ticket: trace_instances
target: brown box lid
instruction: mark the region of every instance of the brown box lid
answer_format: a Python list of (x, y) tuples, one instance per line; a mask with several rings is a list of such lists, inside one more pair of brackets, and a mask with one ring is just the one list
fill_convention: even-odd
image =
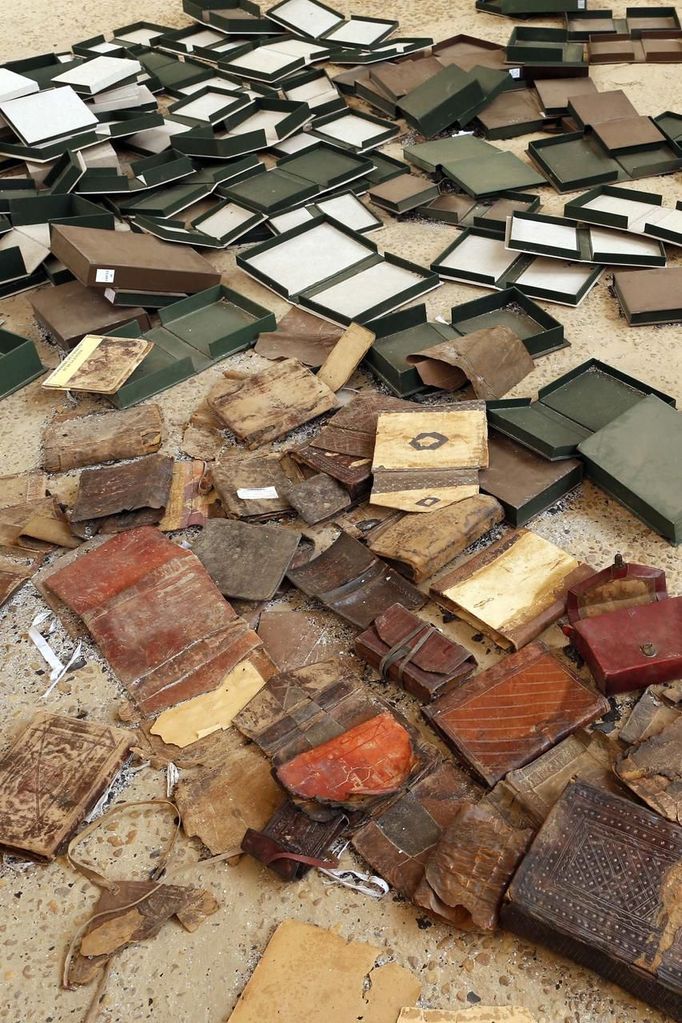
[(37, 323), (52, 335), (59, 344), (68, 349), (72, 348), (87, 334), (105, 334), (131, 320), (136, 320), (143, 331), (150, 328), (149, 316), (142, 307), (123, 308), (112, 305), (101, 292), (85, 287), (78, 279), (55, 287), (48, 287), (40, 290), (31, 296), (30, 300)]
[(630, 317), (645, 313), (658, 313), (669, 311), (675, 315), (682, 307), (682, 267), (670, 267), (647, 270), (621, 271), (614, 275), (614, 282), (621, 302)]
[(83, 285), (99, 288), (129, 288), (141, 291), (192, 293), (206, 289), (220, 283), (221, 276), (206, 259), (189, 247), (173, 245), (159, 240), (150, 235), (56, 224), (51, 228), (51, 246), (53, 254), (60, 259)]
[(651, 119), (645, 116), (640, 116), (609, 121), (594, 126), (594, 133), (609, 152), (615, 152), (640, 146), (658, 145), (665, 142), (665, 136), (656, 126)]
[(582, 78), (559, 79), (539, 79), (535, 81), (535, 86), (543, 111), (555, 110), (560, 108), (567, 109), (569, 99), (574, 96), (585, 95), (591, 96), (599, 92), (593, 80), (587, 76)]
[(591, 95), (577, 95), (569, 99), (569, 111), (581, 125), (587, 127), (619, 119), (637, 117), (638, 113), (623, 90), (614, 90)]

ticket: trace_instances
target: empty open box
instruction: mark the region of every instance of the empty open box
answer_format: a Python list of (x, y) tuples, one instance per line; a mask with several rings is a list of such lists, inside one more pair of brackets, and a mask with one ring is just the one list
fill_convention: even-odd
[(608, 227), (580, 225), (574, 220), (536, 213), (516, 212), (508, 219), (505, 242), (507, 249), (572, 261), (614, 265), (639, 266), (666, 266), (666, 255), (664, 247), (660, 241), (637, 236), (628, 232)]
[(663, 205), (663, 197), (660, 193), (648, 192), (608, 185), (602, 185), (566, 203), (564, 209), (565, 215), (581, 221), (618, 229), (638, 235), (646, 235), (682, 247), (682, 209)]

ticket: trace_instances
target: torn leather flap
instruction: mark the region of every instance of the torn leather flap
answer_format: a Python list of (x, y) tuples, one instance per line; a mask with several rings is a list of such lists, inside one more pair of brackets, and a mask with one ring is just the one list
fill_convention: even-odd
[(443, 695), (472, 673), (477, 665), (474, 655), (462, 646), (450, 640), (435, 627), (419, 618), (397, 603), (377, 617), (371, 627), (356, 638), (355, 651), (385, 678), (398, 683), (408, 692), (426, 703)]
[(497, 499), (484, 495), (478, 494), (435, 511), (426, 516), (408, 514), (396, 521), (388, 522), (385, 527), (377, 529), (368, 539), (368, 546), (375, 554), (386, 559), (411, 581), (419, 582), (433, 575), (504, 519), (504, 511)]
[(226, 377), (209, 396), (209, 403), (223, 424), (251, 449), (275, 440), (336, 407), (338, 403), (334, 393), (309, 370), (294, 359), (287, 359), (249, 377), (235, 378)]
[(71, 960), (67, 981), (69, 986), (80, 986), (90, 983), (111, 957), (130, 945), (155, 937), (166, 922), (175, 916), (187, 931), (194, 931), (209, 916), (219, 910), (219, 904), (208, 891), (197, 888), (143, 881), (118, 881), (112, 889), (103, 891), (93, 909), (93, 917), (103, 914), (89, 924), (82, 937), (78, 954)]
[(42, 556), (35, 558), (32, 563), (16, 561), (0, 556), (0, 608), (21, 585), (32, 576), (36, 568), (40, 563)]
[(119, 771), (134, 740), (133, 733), (103, 724), (39, 712), (31, 720), (0, 760), (0, 845), (16, 853), (51, 860), (80, 824)]
[(464, 336), (447, 340), (413, 355), (407, 355), (407, 362), (415, 365), (424, 385), (454, 391), (470, 383), (477, 398), (484, 400), (490, 400), (502, 397), (533, 370), (534, 363), (522, 341), (512, 330), (502, 325), (478, 330)]
[(403, 789), (419, 762), (409, 731), (391, 714), (383, 712), (333, 739), (299, 755), (276, 769), (277, 779), (294, 799), (319, 802), (323, 805), (356, 810), (364, 807), (376, 800), (393, 795)]
[(45, 552), (55, 546), (65, 547), (71, 549), (78, 547), (81, 542), (73, 533), (61, 509), (53, 497), (46, 498), (0, 509), (0, 549), (5, 548), (13, 552), (34, 552), (40, 550)]
[(427, 861), (422, 880), (414, 896), (415, 903), (464, 930), (472, 929), (493, 930), (497, 926), (499, 909), (506, 890), (533, 836), (533, 830), (518, 830), (510, 827), (488, 807), (462, 803)]
[(304, 365), (314, 369), (322, 365), (344, 332), (343, 328), (293, 306), (278, 322), (276, 331), (261, 334), (256, 343), (254, 350), (258, 355), (271, 360), (288, 359), (296, 359)]
[(267, 658), (260, 659), (262, 645), (257, 635), (224, 599), (195, 555), (168, 540), (155, 528), (145, 527), (117, 535), (44, 579), (44, 585), (81, 618), (141, 713), (147, 716), (216, 688), (240, 661), (251, 657), (264, 678), (275, 670)]
[(341, 534), (327, 550), (301, 567), (289, 570), (287, 577), (299, 589), (309, 596), (315, 597), (350, 623), (366, 629), (377, 616), (396, 602), (411, 610), (422, 608), (427, 598), (400, 575), (347, 534)]
[(399, 894), (411, 899), (419, 884), (429, 855), (452, 820), (462, 802), (474, 803), (483, 796), (484, 789), (453, 763), (438, 761), (428, 773), (411, 784), (406, 792), (388, 808), (368, 822), (353, 835), (352, 842), (354, 848), (380, 876), (384, 878)]
[(682, 719), (678, 719), (662, 730), (629, 750), (616, 761), (615, 769), (618, 776), (638, 797), (667, 819), (678, 824), (682, 823)]
[(147, 404), (131, 409), (86, 415), (75, 413), (55, 417), (47, 427), (43, 436), (43, 465), (48, 472), (64, 472), (71, 469), (98, 463), (126, 459), (151, 454), (159, 450), (162, 441), (163, 420), (160, 408), (155, 404)]
[(174, 798), (180, 812), (184, 833), (191, 837), (197, 836), (213, 856), (239, 847), (246, 829), (263, 829), (282, 801), (282, 792), (272, 776), (269, 762), (253, 743), (247, 743), (234, 728), (223, 733), (224, 741), (213, 752), (208, 762), (190, 770), (184, 770), (174, 792)]
[(337, 864), (332, 851), (336, 842), (349, 826), (348, 818), (339, 812), (326, 821), (313, 820), (287, 799), (275, 812), (261, 832), (250, 828), (243, 837), (241, 845), (243, 851), (267, 867), (285, 881), (300, 880), (314, 866), (332, 868)]
[(97, 520), (97, 527), (104, 532), (117, 532), (139, 523), (139, 517), (131, 519), (124, 514), (130, 512), (142, 512), (147, 520), (143, 524), (153, 524), (159, 521), (162, 517), (170, 496), (173, 473), (173, 458), (159, 455), (149, 455), (139, 460), (121, 465), (83, 470), (80, 477), (77, 497), (70, 514), (70, 522), (75, 525)]

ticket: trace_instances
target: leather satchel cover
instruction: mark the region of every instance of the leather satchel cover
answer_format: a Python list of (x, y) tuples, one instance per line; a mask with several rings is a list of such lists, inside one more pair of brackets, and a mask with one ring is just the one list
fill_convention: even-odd
[(571, 640), (587, 663), (600, 689), (608, 695), (644, 688), (653, 683), (662, 683), (682, 677), (682, 597), (676, 597), (645, 605), (630, 607), (578, 621), (572, 627)]
[(476, 658), (464, 647), (450, 640), (434, 626), (422, 620), (398, 603), (376, 618), (372, 626), (355, 639), (356, 653), (386, 678), (399, 684), (408, 692), (426, 703), (443, 695), (470, 675), (477, 666)]
[(501, 917), (503, 926), (527, 940), (541, 943), (606, 977), (677, 1021), (682, 1020), (682, 931), (679, 908), (682, 879), (682, 828), (643, 807), (578, 781), (566, 789), (546, 820), (508, 890)]
[(541, 642), (530, 645), (470, 679), (442, 698), (423, 708), (423, 714), (460, 758), (491, 787), (511, 770), (524, 766), (571, 733), (609, 711), (608, 700), (592, 691)]

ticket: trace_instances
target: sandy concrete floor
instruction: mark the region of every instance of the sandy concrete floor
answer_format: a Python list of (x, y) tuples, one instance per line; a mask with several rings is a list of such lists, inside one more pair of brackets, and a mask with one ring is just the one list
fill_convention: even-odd
[[(171, 924), (155, 939), (118, 957), (101, 1019), (107, 1023), (223, 1023), (277, 922), (293, 917), (337, 929), (343, 935), (380, 944), (423, 980), (423, 1005), (452, 1008), (477, 1002), (526, 1005), (541, 1023), (661, 1023), (665, 1018), (586, 970), (506, 935), (475, 937), (423, 919), (413, 908), (390, 895), (378, 904), (340, 888), (325, 888), (314, 873), (297, 885), (284, 886), (248, 859), (234, 869), (222, 865), (199, 869), (191, 879), (211, 889), (222, 909), (192, 936)], [(81, 1019), (92, 991), (64, 992), (58, 984), (65, 945), (96, 899), (96, 889), (59, 861), (47, 867), (6, 865), (0, 869), (0, 1017), (4, 1023), (65, 1023)], [(608, 272), (579, 309), (548, 307), (564, 324), (572, 347), (543, 359), (515, 393), (522, 396), (593, 355), (682, 398), (682, 362), (679, 327), (628, 328), (610, 291)], [(85, 646), (88, 667), (60, 685), (45, 701), (46, 667), (25, 633), (41, 602), (29, 586), (0, 613), (1, 750), (22, 719), (37, 708), (113, 721), (123, 692), (92, 646)], [(626, 558), (665, 567), (671, 593), (682, 592), (680, 554), (592, 485), (586, 483), (558, 514), (543, 514), (532, 528), (600, 569), (620, 550)], [(179, 0), (123, 0), (110, 6), (98, 0), (26, 0), (3, 7), (1, 60), (61, 47), (138, 19), (184, 25)], [(430, 34), (437, 40), (463, 31), (504, 43), (512, 23), (473, 12), (472, 0), (358, 0), (334, 4), (345, 12), (399, 17), (403, 34)], [(34, 383), (0, 403), (0, 475), (39, 466), (41, 430), (61, 403)], [(166, 823), (142, 817), (132, 829), (126, 820), (87, 845), (88, 854), (114, 877), (141, 877), (165, 833)], [(594, 68), (593, 76), (601, 88), (624, 88), (641, 114), (682, 108), (681, 67), (611, 66)], [(418, 222), (398, 222), (387, 215), (385, 231), (375, 236), (381, 246), (426, 265), (455, 237), (455, 228)], [(166, 453), (178, 455), (182, 426), (221, 370), (211, 369), (159, 397), (167, 422)], [(235, 269), (233, 252), (211, 257), (231, 284), (282, 314), (286, 305)], [(0, 313), (9, 329), (39, 339), (26, 295), (0, 302)], [(426, 297), (430, 315), (447, 314), (451, 306), (484, 293), (471, 287), (448, 284)], [(165, 794), (164, 776), (149, 769), (134, 776), (120, 797), (132, 800)], [(636, 187), (664, 192), (667, 202), (680, 196), (678, 176), (639, 182)], [(547, 187), (541, 195), (547, 212), (561, 212), (564, 200)], [(53, 638), (58, 651), (71, 652), (72, 643), (59, 627)], [(57, 352), (41, 341), (38, 348), (47, 365), (57, 363)], [(453, 635), (472, 644), (472, 630), (456, 624), (449, 627)], [(473, 643), (483, 665), (496, 657), (492, 649)], [(529, 137), (500, 144), (522, 154)], [(416, 710), (409, 698), (399, 698), (400, 706), (416, 721)], [(197, 851), (183, 840), (180, 854), (195, 859)], [(256, 369), (258, 357), (246, 355), (239, 363)], [(550, 630), (549, 641), (561, 645), (559, 630)]]

